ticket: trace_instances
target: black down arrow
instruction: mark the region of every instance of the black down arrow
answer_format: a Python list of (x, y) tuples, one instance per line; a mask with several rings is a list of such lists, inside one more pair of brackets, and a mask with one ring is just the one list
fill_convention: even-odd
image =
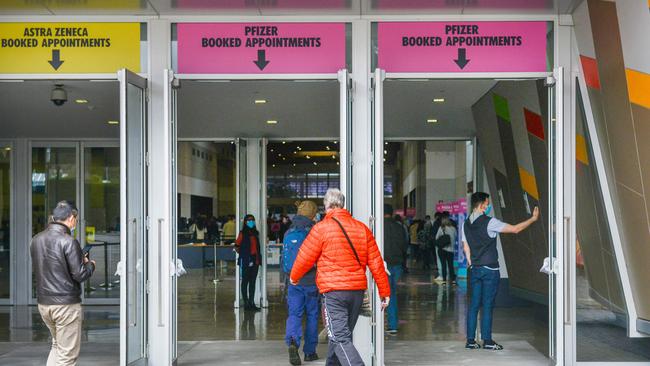
[(468, 64), (470, 60), (466, 58), (466, 49), (464, 48), (459, 48), (458, 51), (458, 58), (454, 60), (457, 65), (462, 69)]
[(60, 50), (52, 50), (52, 60), (48, 61), (48, 63), (52, 66), (54, 70), (58, 70), (60, 66), (65, 62), (61, 60), (60, 59)]
[(260, 70), (264, 70), (264, 68), (271, 62), (266, 60), (266, 57), (265, 50), (258, 50), (257, 53), (257, 60), (253, 61), (257, 66)]

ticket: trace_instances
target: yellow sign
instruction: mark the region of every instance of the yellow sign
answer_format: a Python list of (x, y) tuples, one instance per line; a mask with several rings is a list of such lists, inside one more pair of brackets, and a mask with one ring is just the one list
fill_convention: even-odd
[(112, 73), (123, 68), (140, 73), (140, 23), (0, 23), (0, 73), (60, 73), (64, 74), (87, 73)]

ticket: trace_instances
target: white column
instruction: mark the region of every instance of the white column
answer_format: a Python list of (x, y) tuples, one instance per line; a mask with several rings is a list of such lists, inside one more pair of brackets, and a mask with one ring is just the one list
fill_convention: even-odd
[[(367, 187), (372, 187), (371, 176), (371, 166), (372, 162), (371, 143), (372, 139), (371, 128), (371, 105), (370, 101), (371, 89), (370, 78), (371, 74), (370, 41), (371, 34), (370, 21), (360, 20), (352, 22), (352, 78), (353, 88), (352, 139), (349, 143), (353, 145), (353, 152), (351, 157), (352, 165), (352, 197), (347, 197), (346, 207), (351, 208), (355, 218), (367, 224), (370, 222), (372, 202), (371, 190)], [(367, 317), (359, 317), (353, 336), (355, 346), (363, 358), (365, 365), (372, 365), (372, 342), (371, 319)]]
[(171, 248), (171, 229), (173, 224), (171, 213), (172, 204), (176, 205), (176, 199), (172, 198), (171, 185), (172, 180), (171, 163), (172, 146), (171, 131), (165, 104), (165, 84), (164, 80), (165, 70), (171, 66), (170, 54), (171, 34), (170, 23), (165, 20), (150, 20), (148, 33), (149, 41), (149, 109), (148, 130), (150, 162), (148, 173), (148, 215), (150, 219), (150, 227), (148, 239), (148, 258), (149, 298), (147, 311), (148, 317), (148, 364), (153, 365), (171, 365), (175, 344), (172, 335), (172, 310), (174, 305), (172, 301), (172, 284), (170, 274)]
[(266, 215), (262, 203), (264, 178), (262, 175), (262, 164), (265, 164), (262, 158), (262, 154), (261, 147), (262, 139), (256, 138), (254, 139), (247, 139), (246, 149), (247, 159), (247, 206), (244, 214), (251, 214), (255, 216), (257, 227), (260, 233), (260, 245), (262, 253), (263, 262), (258, 274), (254, 299), (257, 306), (265, 308), (268, 304), (265, 291), (266, 283)]

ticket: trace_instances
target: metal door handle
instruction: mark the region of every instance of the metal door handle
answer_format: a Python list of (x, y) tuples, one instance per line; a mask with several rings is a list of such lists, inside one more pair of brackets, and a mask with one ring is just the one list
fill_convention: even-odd
[(158, 222), (158, 327), (164, 327), (163, 316), (163, 298), (162, 300), (163, 287), (162, 280), (163, 282), (162, 267), (162, 257), (163, 239), (162, 241), (163, 232), (162, 228), (163, 228), (164, 219), (159, 217)]
[[(131, 260), (133, 264), (132, 267), (132, 272), (134, 276), (133, 289), (132, 294), (131, 303), (129, 307), (132, 313), (129, 319), (129, 326), (134, 328), (137, 324), (137, 294), (138, 290), (137, 267), (137, 253), (138, 233), (137, 218), (132, 219), (133, 247), (132, 251), (133, 253)], [(129, 278), (128, 269), (127, 270), (127, 287), (129, 282)]]
[(572, 305), (571, 298), (571, 267), (572, 261), (570, 260), (572, 257), (571, 248), (573, 247), (570, 242), (570, 236), (571, 230), (570, 221), (570, 217), (564, 217), (564, 224), (563, 231), (564, 239), (563, 243), (565, 248), (564, 263), (565, 261), (564, 272), (564, 321), (566, 326), (571, 324)]

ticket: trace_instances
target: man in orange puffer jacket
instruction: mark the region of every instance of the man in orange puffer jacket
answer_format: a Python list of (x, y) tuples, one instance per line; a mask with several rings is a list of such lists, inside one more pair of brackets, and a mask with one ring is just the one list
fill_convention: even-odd
[(388, 305), (390, 293), (388, 278), (382, 257), (372, 233), (366, 225), (355, 219), (344, 209), (345, 197), (338, 189), (329, 189), (324, 198), (326, 217), (313, 227), (300, 248), (289, 278), (294, 286), (316, 263), (317, 269), (316, 282), (322, 297), (322, 302), (329, 341), (327, 365), (344, 365), (355, 366), (364, 364), (352, 341), (352, 334), (361, 310), (365, 290), (367, 289), (366, 266), (369, 268), (377, 285), (382, 302), (382, 310)]

